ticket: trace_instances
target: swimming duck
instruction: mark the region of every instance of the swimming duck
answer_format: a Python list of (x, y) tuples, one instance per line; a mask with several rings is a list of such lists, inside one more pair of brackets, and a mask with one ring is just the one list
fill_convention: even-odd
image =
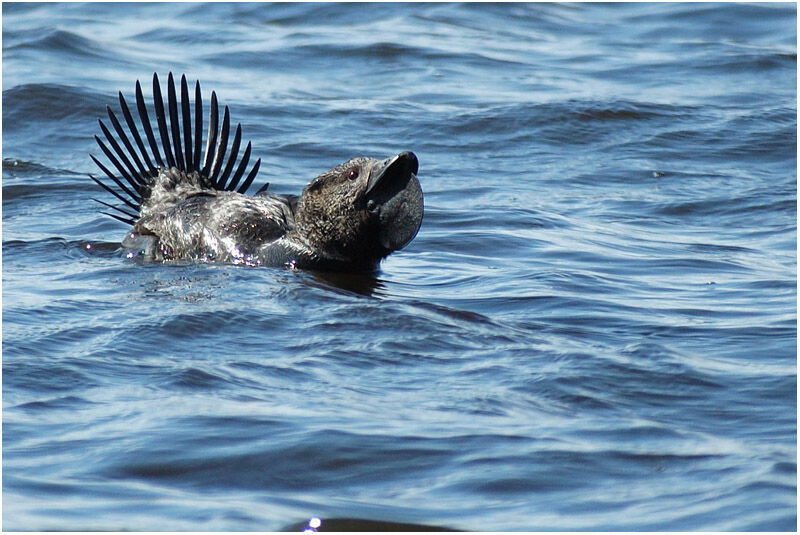
[(89, 155), (109, 180), (89, 177), (126, 206), (122, 207), (94, 199), (114, 211), (103, 213), (132, 226), (122, 243), (127, 256), (152, 261), (200, 261), (344, 271), (375, 270), (384, 257), (404, 247), (417, 235), (423, 216), (423, 195), (418, 179), (418, 159), (409, 150), (385, 159), (355, 157), (316, 176), (298, 195), (284, 195), (267, 192), (268, 182), (251, 195), (246, 194), (258, 173), (260, 158), (248, 169), (252, 145), (248, 143), (237, 165), (243, 134), (239, 123), (229, 145), (230, 115), (226, 105), (220, 125), (217, 95), (212, 91), (205, 151), (201, 159), (203, 108), (199, 81), (195, 85), (194, 104), (190, 99), (186, 76), (181, 76), (179, 100), (172, 72), (167, 81), (167, 100), (163, 99), (157, 73), (153, 78), (153, 100), (158, 134), (151, 125), (140, 83), (136, 82), (135, 94), (140, 130), (121, 92), (118, 100), (127, 131), (110, 107), (106, 107), (113, 132), (100, 120), (103, 137), (94, 137), (116, 173), (94, 156)]

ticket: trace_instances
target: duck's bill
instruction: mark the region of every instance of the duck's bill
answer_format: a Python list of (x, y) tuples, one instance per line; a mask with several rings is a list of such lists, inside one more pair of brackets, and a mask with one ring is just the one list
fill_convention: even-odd
[(382, 161), (375, 165), (370, 174), (366, 192), (369, 209), (378, 216), (380, 227), (379, 235), (382, 246), (391, 251), (401, 249), (415, 237), (421, 225), (424, 210), (423, 195), (417, 176), (418, 168), (418, 158), (411, 152), (405, 152)]

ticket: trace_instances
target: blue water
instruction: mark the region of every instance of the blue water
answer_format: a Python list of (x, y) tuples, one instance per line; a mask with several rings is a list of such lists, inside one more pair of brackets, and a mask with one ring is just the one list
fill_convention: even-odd
[[(468, 530), (794, 530), (796, 526), (797, 169), (796, 12), (795, 4), (462, 4), (4, 4), (3, 12), (3, 287), (3, 529), (17, 530), (300, 530), (315, 516), (325, 529), (437, 527)], [(426, 207), (422, 229), (409, 247), (389, 257), (374, 277), (223, 265), (145, 265), (125, 259), (118, 247), (127, 227), (101, 214), (92, 199), (113, 200), (87, 178), (106, 104), (116, 108), (118, 90), (131, 99), (135, 82), (171, 72), (200, 80), (207, 98), (214, 89), (263, 161), (258, 179), (279, 193), (297, 193), (315, 175), (355, 155), (385, 157), (408, 149), (418, 154)]]

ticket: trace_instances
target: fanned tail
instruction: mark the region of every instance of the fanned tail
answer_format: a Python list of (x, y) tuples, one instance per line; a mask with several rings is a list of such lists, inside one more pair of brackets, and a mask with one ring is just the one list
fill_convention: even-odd
[[(99, 123), (104, 139), (94, 136), (101, 150), (117, 173), (113, 172), (92, 155), (92, 159), (110, 182), (89, 175), (92, 180), (125, 205), (117, 206), (95, 199), (95, 201), (114, 211), (102, 213), (132, 225), (137, 219), (142, 203), (148, 198), (152, 179), (158, 175), (159, 169), (174, 167), (186, 173), (197, 171), (209, 187), (218, 190), (245, 193), (252, 184), (260, 166), (260, 158), (248, 170), (252, 144), (248, 142), (237, 165), (242, 137), (241, 124), (237, 124), (232, 141), (229, 145), (230, 125), (229, 110), (225, 105), (221, 126), (219, 122), (219, 109), (215, 91), (211, 96), (205, 151), (201, 158), (203, 122), (203, 108), (199, 81), (195, 85), (194, 107), (190, 101), (189, 90), (185, 75), (181, 76), (179, 100), (177, 94), (172, 72), (168, 75), (166, 104), (163, 98), (157, 74), (153, 75), (153, 97), (157, 134), (152, 127), (139, 81), (136, 82), (136, 108), (138, 123), (120, 91), (119, 96), (120, 108), (128, 132), (109, 106), (107, 111), (113, 133), (100, 119)], [(268, 188), (266, 184), (258, 190), (259, 194)], [(140, 135), (140, 126), (145, 136)]]

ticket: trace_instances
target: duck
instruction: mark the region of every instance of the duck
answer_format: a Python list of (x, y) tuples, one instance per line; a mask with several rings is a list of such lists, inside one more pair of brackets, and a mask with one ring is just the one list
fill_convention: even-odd
[(298, 195), (272, 193), (267, 182), (252, 195), (248, 193), (260, 169), (261, 158), (250, 164), (252, 145), (249, 141), (239, 158), (243, 128), (238, 124), (231, 139), (230, 111), (225, 105), (221, 122), (216, 92), (211, 93), (205, 151), (201, 146), (203, 139), (203, 101), (199, 81), (195, 82), (193, 102), (185, 75), (181, 76), (179, 89), (169, 72), (164, 100), (157, 72), (153, 77), (153, 109), (156, 121), (154, 129), (139, 80), (135, 85), (135, 116), (119, 91), (120, 117), (107, 105), (110, 127), (99, 119), (101, 133), (94, 137), (108, 164), (89, 154), (103, 175), (88, 177), (119, 202), (95, 201), (112, 211), (102, 213), (130, 226), (121, 244), (125, 256), (148, 262), (214, 262), (328, 271), (376, 271), (384, 257), (407, 246), (419, 232), (424, 214), (424, 196), (417, 176), (420, 162), (414, 153), (406, 150), (388, 158), (354, 157), (313, 177)]

